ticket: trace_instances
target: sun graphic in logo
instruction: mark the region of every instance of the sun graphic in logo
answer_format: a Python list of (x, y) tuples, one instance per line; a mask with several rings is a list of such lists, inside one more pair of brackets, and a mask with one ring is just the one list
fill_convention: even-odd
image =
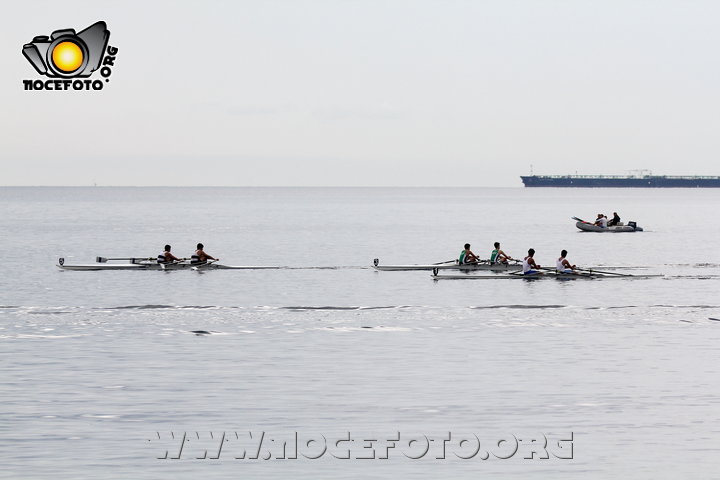
[(83, 52), (79, 45), (71, 41), (63, 41), (55, 46), (52, 53), (52, 61), (55, 66), (62, 71), (68, 73), (73, 72), (82, 66), (83, 62)]

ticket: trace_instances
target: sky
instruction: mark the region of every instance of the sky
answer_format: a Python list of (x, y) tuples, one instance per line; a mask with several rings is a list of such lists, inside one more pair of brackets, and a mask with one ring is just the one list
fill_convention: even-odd
[[(720, 1), (565, 0), (334, 0), (142, 1), (34, 1), (0, 3), (0, 185), (417, 186), (521, 186), (519, 175), (536, 174), (623, 174), (632, 169), (651, 169), (654, 174), (720, 175), (717, 158), (720, 147), (720, 68), (717, 53), (720, 37)], [(102, 19), (111, 31), (109, 45), (119, 48), (110, 80), (101, 91), (24, 91), (23, 79), (43, 79), (22, 55), (22, 46), (36, 36), (65, 28), (83, 29)]]

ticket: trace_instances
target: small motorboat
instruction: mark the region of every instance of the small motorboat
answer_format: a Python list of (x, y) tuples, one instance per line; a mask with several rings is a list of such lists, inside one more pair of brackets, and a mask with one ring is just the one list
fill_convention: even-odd
[(643, 231), (643, 228), (638, 226), (636, 222), (630, 221), (626, 224), (620, 222), (616, 225), (610, 226), (604, 228), (596, 225), (594, 223), (588, 222), (577, 217), (572, 217), (576, 222), (576, 227), (582, 231), (595, 232), (632, 232)]

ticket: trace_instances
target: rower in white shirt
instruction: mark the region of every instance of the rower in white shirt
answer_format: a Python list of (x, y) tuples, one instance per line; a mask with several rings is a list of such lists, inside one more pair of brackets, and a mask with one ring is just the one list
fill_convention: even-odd
[(540, 266), (536, 264), (533, 257), (536, 251), (531, 247), (528, 251), (528, 256), (525, 257), (523, 261), (522, 268), (523, 275), (537, 275), (541, 274), (540, 270)]
[(576, 268), (576, 265), (571, 265), (569, 261), (566, 258), (568, 252), (564, 248), (561, 252), (561, 256), (557, 259), (556, 264), (556, 271), (559, 273), (573, 273)]

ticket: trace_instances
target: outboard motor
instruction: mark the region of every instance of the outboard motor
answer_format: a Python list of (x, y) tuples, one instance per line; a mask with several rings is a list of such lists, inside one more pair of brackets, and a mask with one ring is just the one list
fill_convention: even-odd
[(643, 229), (642, 228), (637, 226), (637, 223), (633, 221), (629, 221), (628, 224), (628, 226), (632, 227), (634, 231), (643, 231)]

